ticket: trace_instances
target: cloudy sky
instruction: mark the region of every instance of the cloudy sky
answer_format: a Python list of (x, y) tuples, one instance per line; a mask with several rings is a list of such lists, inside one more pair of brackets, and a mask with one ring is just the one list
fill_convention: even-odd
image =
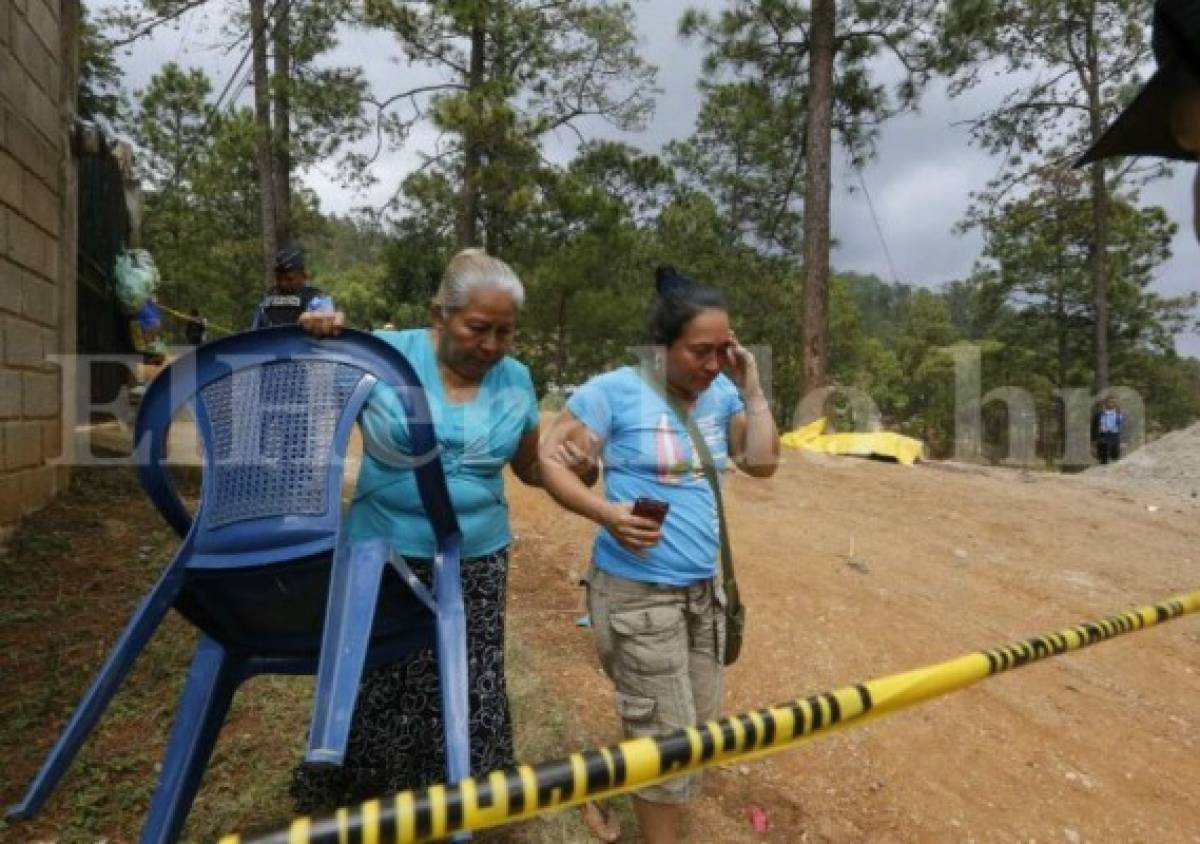
[[(838, 244), (831, 259), (835, 268), (875, 274), (884, 279), (931, 286), (967, 276), (980, 250), (977, 235), (956, 236), (951, 230), (967, 209), (970, 191), (981, 189), (997, 172), (997, 161), (968, 146), (965, 130), (955, 124), (978, 114), (1005, 93), (1003, 76), (967, 96), (951, 101), (940, 83), (925, 93), (919, 110), (886, 123), (878, 144), (878, 157), (859, 175), (835, 165), (832, 230)], [(700, 102), (696, 87), (702, 55), (696, 46), (677, 37), (677, 21), (686, 5), (719, 8), (719, 0), (696, 3), (642, 2), (636, 6), (644, 53), (659, 66), (660, 95), (654, 117), (643, 132), (621, 133), (598, 121), (584, 129), (585, 134), (613, 137), (652, 152), (691, 132)], [(219, 91), (233, 71), (242, 50), (230, 54), (217, 47), (222, 38), (213, 12), (198, 11), (185, 16), (174, 29), (167, 29), (142, 42), (121, 60), (129, 87), (139, 89), (166, 60), (205, 68)], [(1163, 206), (1180, 225), (1171, 261), (1161, 268), (1155, 287), (1166, 296), (1197, 289), (1200, 248), (1190, 233), (1190, 165), (1143, 191), (1144, 200)], [(347, 192), (320, 169), (305, 175), (326, 210), (343, 212), (362, 205), (381, 206), (418, 159), (415, 150), (431, 150), (437, 139), (427, 130), (413, 135), (407, 150), (385, 156), (378, 165), (379, 185), (364, 193)], [(360, 63), (380, 93), (419, 84), (419, 74), (389, 58), (397, 52), (385, 36), (350, 32), (330, 60), (342, 64)], [(566, 161), (573, 151), (573, 135), (565, 133), (547, 148), (549, 158)], [(1200, 333), (1180, 338), (1180, 352), (1200, 356)]]

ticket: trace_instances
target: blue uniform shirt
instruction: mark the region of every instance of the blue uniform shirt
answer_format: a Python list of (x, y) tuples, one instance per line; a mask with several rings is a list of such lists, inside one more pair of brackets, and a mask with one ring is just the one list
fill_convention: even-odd
[[(538, 427), (538, 409), (532, 382), (526, 366), (506, 356), (487, 373), (474, 400), (465, 403), (447, 404), (438, 370), (436, 352), (428, 329), (374, 332), (405, 355), (424, 385), (441, 451), (440, 457), (463, 538), (463, 557), (478, 557), (493, 553), (510, 544), (511, 537), (502, 470), (517, 449), (521, 437)], [(399, 397), (390, 387), (375, 386), (360, 417), (364, 440), (364, 454), (353, 502), (346, 523), (351, 539), (386, 537), (398, 554), (411, 557), (432, 557), (435, 551), (433, 532), (421, 503), (413, 471), (387, 464), (387, 454), (412, 455), (405, 417)]]
[(1099, 421), (1099, 429), (1100, 433), (1119, 433), (1123, 420), (1119, 410), (1113, 409), (1105, 409), (1101, 411)]
[[(634, 580), (680, 586), (713, 577), (719, 555), (719, 528), (714, 498), (687, 431), (665, 400), (642, 379), (635, 367), (625, 367), (593, 378), (572, 395), (566, 408), (604, 442), (601, 455), (604, 465), (605, 493), (608, 500), (630, 502), (641, 496), (667, 501), (671, 505), (663, 527), (662, 541), (642, 558), (623, 548), (606, 529), (598, 533), (592, 555), (597, 566), (610, 574)], [(745, 408), (732, 381), (721, 374), (699, 397), (690, 415), (706, 441), (719, 475), (728, 460), (728, 429), (730, 419)]]
[(300, 316), (307, 312), (330, 313), (336, 311), (332, 297), (324, 293), (318, 288), (306, 284), (300, 291), (284, 293), (274, 289), (267, 294), (256, 307), (251, 326), (251, 330), (298, 323)]

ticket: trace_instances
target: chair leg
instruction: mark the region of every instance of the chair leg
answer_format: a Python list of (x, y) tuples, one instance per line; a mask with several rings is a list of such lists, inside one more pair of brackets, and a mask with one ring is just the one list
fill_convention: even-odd
[[(437, 647), (445, 741), (447, 783), (454, 783), (470, 776), (470, 757), (467, 634), (461, 575), (459, 545), (452, 540), (439, 547), (435, 562), (434, 591), (438, 609), (436, 616)], [(456, 844), (472, 840), (470, 833), (458, 832), (449, 839)]]
[(37, 814), (57, 786), (114, 695), (123, 682), (135, 661), (173, 603), (183, 582), (184, 570), (173, 561), (137, 608), (32, 782), (21, 802), (11, 807), (5, 815), (11, 819), (30, 818)]
[(237, 687), (243, 678), (244, 661), (240, 656), (231, 655), (221, 644), (201, 634), (179, 703), (162, 765), (162, 770), (141, 835), (141, 844), (169, 844), (177, 839), (186, 819)]
[(351, 544), (340, 545), (333, 561), (328, 602), (319, 660), (309, 741), (305, 759), (311, 763), (341, 765), (344, 760), (352, 718), (367, 654), (384, 568), (388, 560), (388, 547), (381, 539)]
[(438, 661), (441, 683), (443, 720), (446, 737), (447, 782), (452, 783), (470, 776), (469, 714), (468, 682), (467, 635), (458, 546), (454, 545), (439, 551), (435, 569), (434, 590), (438, 608), (436, 621)]

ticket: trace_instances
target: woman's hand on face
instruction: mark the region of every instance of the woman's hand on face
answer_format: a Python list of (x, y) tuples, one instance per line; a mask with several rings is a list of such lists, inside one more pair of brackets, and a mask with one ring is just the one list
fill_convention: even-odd
[(739, 389), (744, 393), (761, 389), (756, 361), (752, 353), (739, 343), (733, 331), (729, 331), (731, 343), (728, 349), (725, 364), (729, 368), (730, 375)]
[(301, 314), (298, 324), (302, 329), (316, 337), (336, 336), (340, 334), (345, 324), (344, 312), (308, 312)]
[(647, 550), (658, 544), (661, 539), (661, 526), (654, 520), (632, 514), (633, 504), (629, 502), (610, 502), (607, 506), (604, 517), (604, 526), (621, 545), (639, 556), (645, 556)]

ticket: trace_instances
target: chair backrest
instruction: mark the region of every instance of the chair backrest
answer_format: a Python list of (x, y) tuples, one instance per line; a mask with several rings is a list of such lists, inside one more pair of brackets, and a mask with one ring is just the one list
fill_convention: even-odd
[[(149, 385), (135, 425), (136, 457), (143, 486), (165, 518), (188, 541), (189, 568), (242, 568), (330, 552), (336, 544), (341, 515), (340, 496), (345, 454), (353, 424), (371, 389), (380, 381), (396, 389), (406, 409), (416, 458), (414, 465), (423, 502), (440, 543), (459, 532), (442, 474), (427, 401), (418, 377), (401, 354), (385, 342), (362, 332), (348, 331), (336, 338), (316, 340), (294, 326), (235, 335), (200, 347), (173, 362)], [(199, 506), (194, 521), (172, 485), (163, 460), (171, 419), (187, 404), (192, 407), (203, 454), (203, 482)]]

